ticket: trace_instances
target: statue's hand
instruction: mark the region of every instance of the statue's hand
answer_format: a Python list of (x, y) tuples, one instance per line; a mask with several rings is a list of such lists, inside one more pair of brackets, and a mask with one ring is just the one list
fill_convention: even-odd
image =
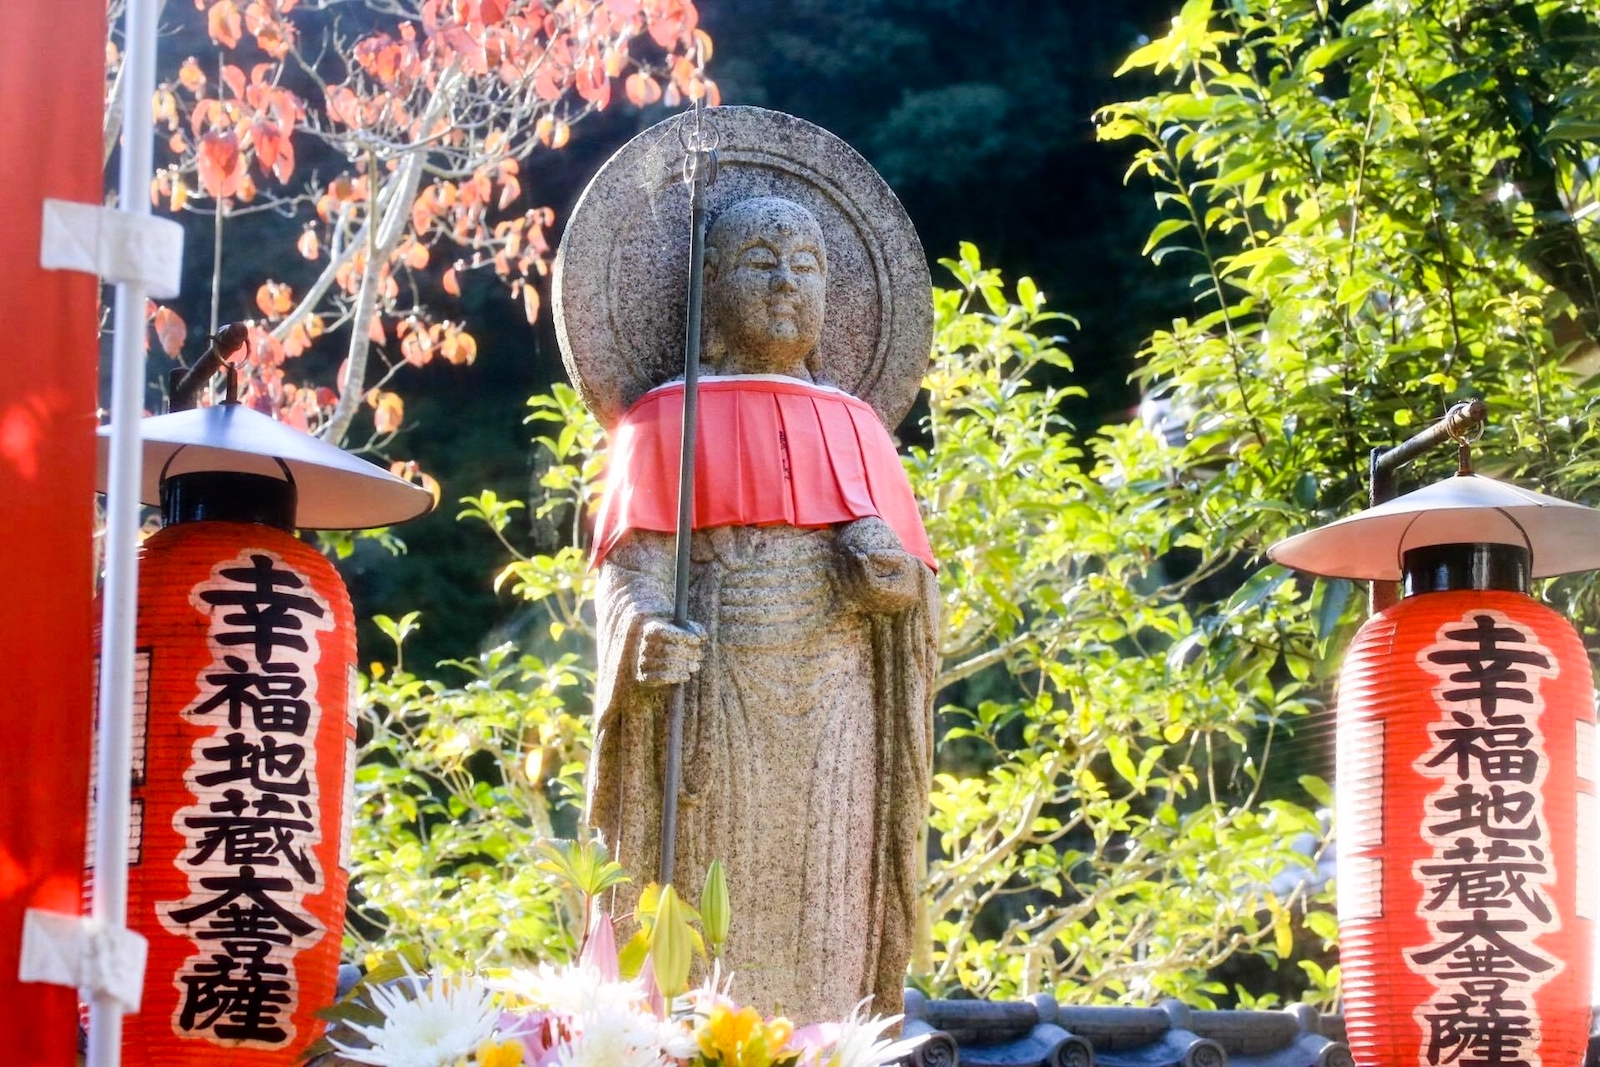
[(645, 685), (658, 686), (684, 683), (701, 665), (704, 651), (705, 629), (692, 621), (685, 630), (664, 619), (649, 619), (641, 627), (635, 671), (637, 680)]
[(896, 613), (912, 606), (919, 597), (921, 561), (904, 551), (892, 529), (880, 519), (873, 517), (850, 522), (840, 532), (837, 542), (842, 577), (847, 594), (861, 611), (878, 614)]

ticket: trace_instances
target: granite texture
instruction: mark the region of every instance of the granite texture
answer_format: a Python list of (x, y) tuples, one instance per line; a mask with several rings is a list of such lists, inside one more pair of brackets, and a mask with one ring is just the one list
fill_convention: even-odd
[[(866, 994), (880, 1011), (897, 1012), (914, 922), (919, 836), (925, 816), (932, 743), (931, 698), (936, 664), (937, 589), (930, 569), (905, 551), (884, 521), (871, 517), (832, 527), (716, 527), (693, 534), (689, 630), (670, 625), (675, 539), (668, 534), (634, 530), (605, 557), (597, 591), (599, 669), (595, 752), (587, 815), (640, 885), (654, 879), (659, 846), (663, 712), (673, 684), (686, 684), (683, 767), (677, 845), (679, 889), (693, 899), (713, 858), (725, 863), (734, 917), (727, 959), (739, 1000), (804, 1022), (842, 1018)], [(709, 371), (818, 380), (828, 371), (817, 350), (831, 311), (825, 301), (839, 268), (815, 215), (794, 201), (768, 196), (729, 205), (707, 233), (705, 362)], [(631, 894), (622, 893), (617, 909), (631, 908)]]
[[(833, 134), (793, 116), (753, 107), (723, 107), (703, 112), (719, 139), (717, 178), (707, 191), (707, 209), (713, 220), (733, 204), (761, 197), (781, 196), (805, 208), (815, 218), (827, 246), (826, 316), (814, 361), (820, 378), (870, 402), (892, 430), (910, 409), (927, 364), (931, 336), (930, 277), (920, 243), (900, 202), (864, 158)], [(596, 175), (573, 210), (558, 250), (552, 283), (553, 320), (569, 374), (588, 405), (609, 428), (645, 390), (681, 374), (688, 268), (688, 193), (681, 176), (684, 150), (680, 132), (691, 119), (679, 115), (648, 129), (619, 150)]]

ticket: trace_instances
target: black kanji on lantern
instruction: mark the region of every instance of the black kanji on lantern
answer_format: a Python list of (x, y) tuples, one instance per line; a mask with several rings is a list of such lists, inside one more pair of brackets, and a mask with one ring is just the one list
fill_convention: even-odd
[(1536, 666), (1548, 670), (1551, 665), (1547, 654), (1528, 648), (1506, 647), (1529, 644), (1528, 635), (1516, 627), (1499, 625), (1492, 615), (1476, 614), (1471, 627), (1446, 631), (1445, 637), (1461, 645), (1441, 647), (1427, 655), (1429, 661), (1442, 666), (1456, 666), (1460, 669), (1449, 674), (1447, 679), (1462, 686), (1442, 693), (1445, 700), (1475, 703), (1481, 710), (1487, 725), (1496, 726), (1523, 722), (1522, 715), (1499, 717), (1498, 704), (1503, 700), (1526, 704), (1533, 702), (1525, 666)]
[(271, 959), (273, 944), (266, 940), (236, 939), (224, 941), (216, 952), (194, 964), (182, 978), (185, 994), (179, 1017), (179, 1027), (186, 1032), (204, 1030), (228, 1040), (284, 1043), (290, 1035), (279, 1023), (279, 1016), (292, 1001), (287, 965)]
[(277, 566), (271, 556), (258, 553), (250, 556), (251, 566), (225, 569), (219, 572), (222, 577), (238, 583), (240, 587), (209, 589), (200, 594), (200, 600), (217, 607), (235, 607), (240, 610), (222, 616), (223, 626), (239, 628), (216, 635), (215, 639), (223, 646), (251, 645), (258, 664), (272, 663), (274, 649), (280, 647), (302, 652), (309, 649), (300, 615), (322, 618), (326, 609), (313, 598), (285, 591), (306, 588), (306, 581), (291, 569)]
[(1547, 858), (1540, 786), (1545, 769), (1542, 733), (1538, 730), (1538, 679), (1552, 674), (1551, 658), (1530, 633), (1493, 614), (1474, 612), (1441, 630), (1438, 641), (1423, 652), (1424, 664), (1441, 682), (1434, 692), (1441, 715), (1428, 729), (1434, 744), (1417, 769), (1442, 781), (1428, 799), (1423, 835), (1434, 844), (1434, 855), (1416, 863), (1413, 870), (1425, 890), (1420, 908), (1433, 935), (1433, 943), (1406, 951), (1411, 968), (1427, 976), (1435, 989), (1432, 999), (1417, 1011), (1427, 1035), (1427, 1063), (1506, 1067), (1528, 1063), (1525, 1043), (1539, 1033), (1532, 995), (1559, 965), (1537, 948), (1536, 937), (1558, 921), (1543, 889), (1553, 877)]
[(317, 843), (315, 749), (309, 742), (316, 728), (314, 631), (331, 627), (326, 605), (311, 595), (306, 580), (271, 554), (249, 551), (213, 570), (212, 579), (195, 590), (196, 603), (221, 610), (208, 611), (215, 660), (198, 678), (200, 691), (185, 712), (193, 721), (212, 723), (215, 733), (195, 746), (195, 760), (185, 777), (198, 803), (179, 811), (176, 824), (190, 842), (180, 861), (189, 872), (190, 896), (165, 908), (167, 926), (193, 940), (199, 950), (176, 976), (182, 997), (174, 1022), (180, 1031), (217, 1040), (283, 1046), (295, 1036), (285, 1017), (295, 1010), (297, 986), (292, 970), (293, 952), (324, 932), (305, 909), (303, 898), (323, 881), (312, 847)]
[(226, 705), (229, 725), (238, 730), (244, 723), (243, 712), (248, 708), (255, 729), (304, 736), (309, 721), (310, 703), (302, 698), (307, 686), (306, 680), (299, 675), (295, 664), (286, 662), (263, 664), (260, 671), (252, 671), (248, 662), (238, 656), (224, 655), (221, 661), (226, 670), (208, 672), (203, 676), (206, 683), (217, 687), (214, 693), (189, 712), (196, 716)]

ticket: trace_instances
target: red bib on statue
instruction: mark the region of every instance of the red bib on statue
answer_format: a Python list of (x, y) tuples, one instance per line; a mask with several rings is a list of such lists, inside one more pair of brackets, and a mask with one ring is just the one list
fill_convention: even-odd
[[(839, 390), (780, 376), (703, 377), (699, 384), (693, 515), (694, 530), (733, 525), (819, 527), (876, 516), (893, 528), (907, 552), (936, 567), (915, 499), (889, 434), (870, 405)], [(593, 563), (597, 566), (630, 529), (671, 533), (675, 531), (684, 397), (682, 381), (652, 389), (629, 410), (613, 432), (605, 490), (596, 519)]]

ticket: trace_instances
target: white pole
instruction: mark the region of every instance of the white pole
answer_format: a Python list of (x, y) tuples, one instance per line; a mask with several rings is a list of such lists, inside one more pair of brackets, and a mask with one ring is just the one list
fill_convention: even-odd
[[(105, 529), (105, 577), (101, 633), (96, 824), (92, 916), (100, 926), (119, 930), (127, 926), (127, 883), (131, 732), (138, 573), (141, 456), (140, 425), (144, 407), (147, 287), (141, 283), (117, 284), (113, 323), (111, 429)], [(152, 104), (159, 0), (126, 0), (123, 113), (118, 208), (133, 216), (149, 216), (153, 142)], [(119, 1067), (122, 1039), (122, 1007), (109, 993), (96, 992), (90, 1006), (88, 1067)]]

